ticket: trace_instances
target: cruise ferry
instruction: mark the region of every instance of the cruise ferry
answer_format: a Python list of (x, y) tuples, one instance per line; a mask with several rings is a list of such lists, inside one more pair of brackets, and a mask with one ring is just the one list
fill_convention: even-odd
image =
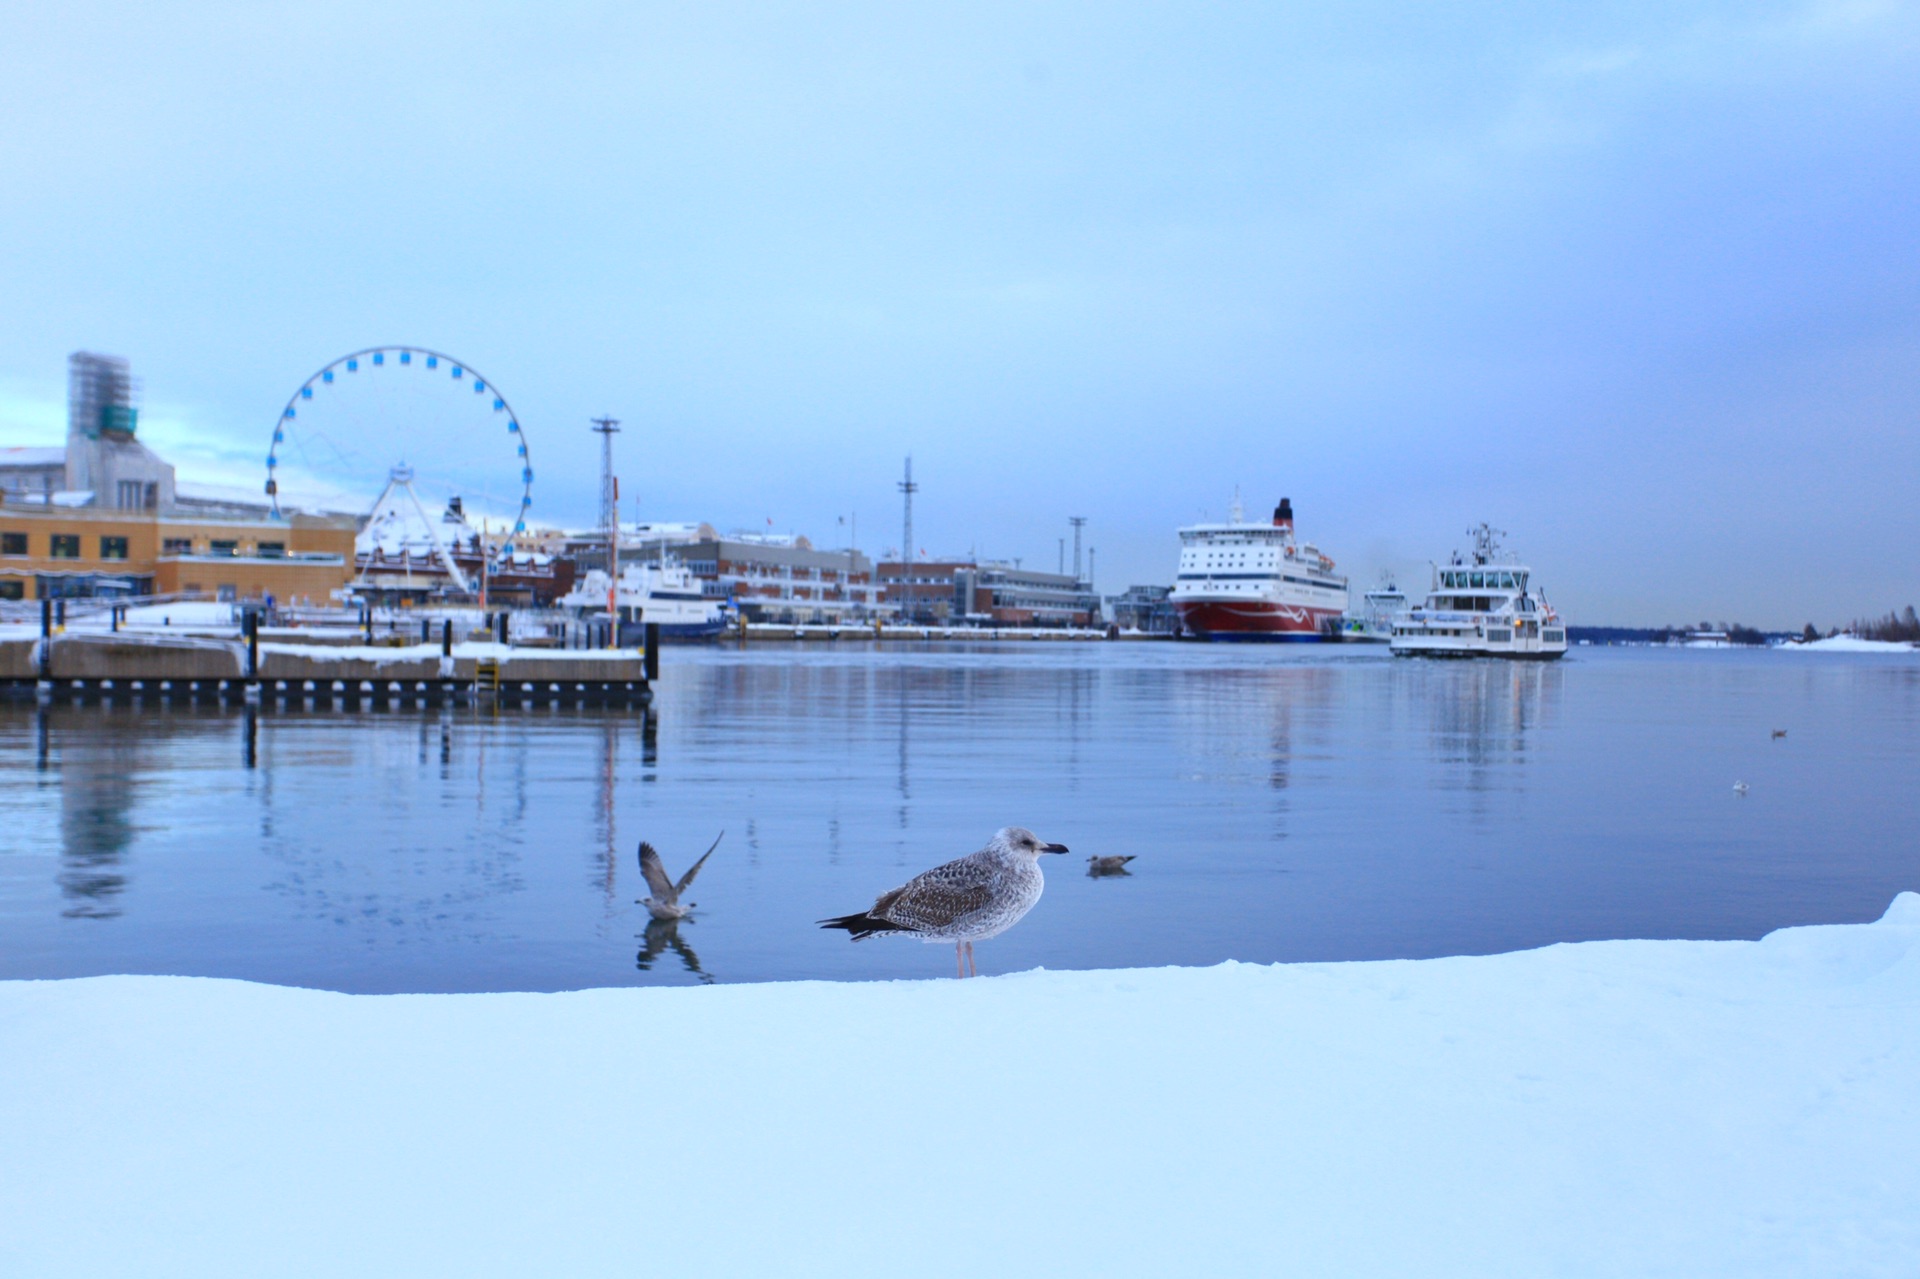
[(1456, 553), (1448, 565), (1434, 567), (1433, 588), (1424, 601), (1395, 620), (1389, 642), (1393, 655), (1459, 657), (1487, 656), (1544, 660), (1562, 657), (1567, 649), (1566, 628), (1539, 588), (1532, 584), (1529, 567), (1498, 557), (1500, 532), (1483, 523), (1470, 531), (1475, 541), (1470, 558)]
[(1182, 545), (1177, 578), (1169, 598), (1186, 633), (1205, 640), (1317, 641), (1327, 636), (1349, 604), (1346, 578), (1334, 574), (1334, 562), (1311, 544), (1296, 544), (1290, 500), (1282, 497), (1269, 524), (1247, 523), (1237, 493), (1227, 523), (1202, 523), (1179, 530)]
[[(616, 605), (621, 623), (659, 623), (662, 637), (681, 639), (709, 638), (722, 633), (726, 624), (723, 600), (703, 594), (702, 584), (685, 565), (668, 557), (655, 562), (627, 564), (622, 570), (616, 594)], [(609, 580), (606, 571), (592, 568), (557, 605), (578, 611), (606, 613), (609, 605)]]

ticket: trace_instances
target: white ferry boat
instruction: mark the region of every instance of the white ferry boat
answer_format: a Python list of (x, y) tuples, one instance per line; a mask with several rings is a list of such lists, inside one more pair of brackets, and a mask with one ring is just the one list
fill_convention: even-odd
[(1528, 566), (1496, 559), (1500, 532), (1483, 523), (1472, 531), (1475, 546), (1469, 560), (1456, 553), (1449, 564), (1435, 567), (1432, 590), (1423, 602), (1395, 620), (1389, 644), (1393, 655), (1458, 657), (1489, 656), (1542, 660), (1560, 658), (1567, 649), (1566, 628), (1539, 588), (1532, 585)]
[(1385, 643), (1390, 641), (1395, 620), (1407, 609), (1407, 597), (1387, 575), (1376, 588), (1364, 593), (1359, 611), (1347, 615), (1341, 622), (1340, 637), (1343, 642), (1362, 642)]
[[(724, 600), (703, 594), (701, 583), (684, 564), (670, 558), (648, 563), (631, 563), (622, 568), (614, 603), (622, 623), (659, 623), (663, 638), (708, 638), (722, 633), (726, 624)], [(591, 569), (556, 605), (580, 612), (607, 613), (609, 602), (609, 579), (605, 570)]]
[(1182, 546), (1177, 578), (1169, 598), (1186, 633), (1198, 638), (1216, 640), (1316, 641), (1329, 636), (1348, 603), (1347, 579), (1333, 573), (1334, 562), (1311, 544), (1296, 544), (1290, 500), (1282, 497), (1270, 524), (1247, 523), (1237, 493), (1227, 523), (1204, 523), (1179, 530)]

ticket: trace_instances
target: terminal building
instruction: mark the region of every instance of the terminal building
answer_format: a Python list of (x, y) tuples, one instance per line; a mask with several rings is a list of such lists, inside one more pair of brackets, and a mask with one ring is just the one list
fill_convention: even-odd
[[(619, 555), (622, 566), (670, 556), (685, 565), (709, 597), (728, 601), (749, 623), (867, 625), (887, 613), (871, 559), (853, 549), (817, 549), (806, 536), (734, 532), (721, 534), (710, 523), (622, 525)], [(575, 559), (581, 572), (606, 566), (608, 541), (604, 531), (569, 535), (561, 553)]]
[(83, 352), (70, 357), (68, 437), (64, 448), (0, 448), (0, 600), (207, 593), (221, 599), (261, 598), (325, 603), (351, 576), (356, 520), (349, 516), (299, 515), (272, 519), (264, 507), (184, 496), (178, 489), (173, 468), (138, 440), (133, 380), (123, 359)]
[(955, 605), (964, 606), (964, 619), (993, 626), (1021, 626), (1084, 627), (1098, 624), (1101, 619), (1101, 598), (1091, 585), (1073, 575), (1026, 570), (1014, 565), (988, 563), (961, 570), (954, 575)]

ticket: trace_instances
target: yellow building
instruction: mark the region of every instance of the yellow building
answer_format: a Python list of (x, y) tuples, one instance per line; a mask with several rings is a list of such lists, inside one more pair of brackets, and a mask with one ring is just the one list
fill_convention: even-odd
[(331, 591), (346, 585), (352, 576), (356, 521), (349, 517), (294, 516), (279, 520), (197, 513), (59, 505), (44, 498), (30, 503), (0, 492), (0, 600), (88, 596), (205, 593), (223, 599), (258, 598), (271, 593), (279, 602), (327, 602)]

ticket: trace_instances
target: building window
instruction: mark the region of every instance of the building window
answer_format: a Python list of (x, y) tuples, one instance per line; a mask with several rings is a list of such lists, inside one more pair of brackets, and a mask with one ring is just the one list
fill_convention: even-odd
[(124, 560), (128, 558), (128, 539), (123, 536), (102, 536), (100, 540), (100, 558), (104, 560)]
[(238, 551), (238, 542), (234, 540), (227, 540), (215, 539), (210, 542), (209, 553), (215, 556), (236, 556)]
[(257, 555), (261, 558), (280, 559), (285, 557), (285, 543), (277, 541), (273, 542), (261, 542), (257, 544)]
[(0, 534), (0, 554), (11, 555), (26, 555), (28, 551), (28, 535), (23, 532), (6, 532)]
[(81, 553), (80, 548), (81, 539), (79, 535), (71, 534), (52, 534), (50, 554), (53, 558), (79, 559)]
[(18, 601), (25, 598), (25, 585), (23, 581), (16, 579), (0, 579), (0, 600)]
[(192, 551), (192, 542), (190, 538), (166, 538), (163, 542), (163, 554), (170, 555), (190, 555)]

